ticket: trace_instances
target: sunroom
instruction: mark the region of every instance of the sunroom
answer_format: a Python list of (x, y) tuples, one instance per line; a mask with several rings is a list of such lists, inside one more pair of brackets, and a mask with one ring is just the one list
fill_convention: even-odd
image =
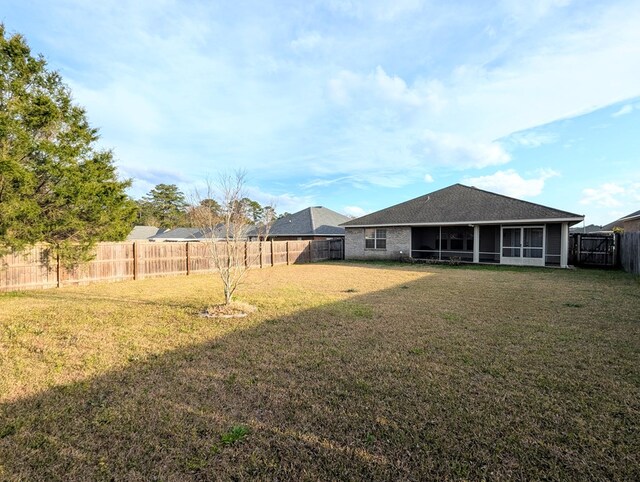
[(562, 266), (563, 256), (566, 261), (567, 252), (562, 249), (567, 243), (562, 244), (562, 224), (558, 223), (533, 225), (448, 225), (411, 227), (411, 257), (415, 259), (446, 260), (455, 260), (463, 262), (541, 266)]

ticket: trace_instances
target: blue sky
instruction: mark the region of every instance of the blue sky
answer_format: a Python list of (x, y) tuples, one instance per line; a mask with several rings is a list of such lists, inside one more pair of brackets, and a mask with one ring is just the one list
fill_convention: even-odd
[(42, 53), (70, 86), (77, 102), (86, 108), (92, 125), (100, 128), (102, 145), (114, 150), (121, 175), (135, 179), (131, 194), (138, 198), (159, 182), (176, 183), (188, 194), (225, 169), (244, 168), (249, 172), (249, 194), (262, 203), (276, 202), (278, 211), (292, 212), (312, 204), (355, 215), (366, 213), (460, 182), (585, 215), (587, 223), (605, 224), (640, 207), (640, 1), (438, 1), (406, 0), (246, 1), (138, 0), (134, 2), (61, 0), (55, 1), (0, 0), (0, 19), (9, 31), (24, 34), (35, 53)]

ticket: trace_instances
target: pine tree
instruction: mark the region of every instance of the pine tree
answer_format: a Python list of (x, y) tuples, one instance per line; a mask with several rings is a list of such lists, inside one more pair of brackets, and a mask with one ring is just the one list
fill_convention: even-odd
[(98, 241), (123, 239), (129, 231), (135, 215), (135, 205), (125, 191), (131, 182), (119, 180), (111, 152), (97, 149), (98, 132), (89, 125), (84, 110), (73, 103), (70, 91), (57, 72), (49, 70), (43, 56), (34, 57), (22, 35), (7, 35), (4, 25), (0, 24), (0, 251), (19, 250), (38, 242), (50, 243), (53, 249), (68, 262), (75, 262), (90, 257), (91, 248)]
[(149, 224), (164, 228), (174, 228), (186, 223), (187, 202), (183, 193), (173, 184), (158, 184), (138, 202), (141, 224)]

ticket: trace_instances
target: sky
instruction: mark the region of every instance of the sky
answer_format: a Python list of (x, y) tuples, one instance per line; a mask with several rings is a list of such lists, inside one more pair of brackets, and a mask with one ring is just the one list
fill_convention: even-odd
[(85, 106), (91, 125), (100, 129), (100, 146), (113, 150), (121, 177), (134, 180), (129, 194), (138, 199), (159, 183), (175, 183), (189, 196), (224, 171), (246, 169), (248, 196), (283, 212), (319, 205), (357, 217), (459, 182), (586, 216), (585, 224), (605, 224), (640, 208), (640, 0), (441, 1), (413, 0), (198, 1), (192, 0), (100, 0), (0, 0), (0, 20), (9, 32), (23, 34), (34, 52), (44, 55), (50, 67), (60, 72), (78, 104)]

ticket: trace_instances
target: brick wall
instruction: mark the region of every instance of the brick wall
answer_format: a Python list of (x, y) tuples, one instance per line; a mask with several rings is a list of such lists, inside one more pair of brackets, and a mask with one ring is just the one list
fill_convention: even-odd
[(364, 228), (346, 228), (345, 239), (345, 259), (398, 259), (402, 257), (410, 255), (411, 231), (411, 227), (387, 227), (387, 246), (386, 250), (365, 249), (365, 245)]

